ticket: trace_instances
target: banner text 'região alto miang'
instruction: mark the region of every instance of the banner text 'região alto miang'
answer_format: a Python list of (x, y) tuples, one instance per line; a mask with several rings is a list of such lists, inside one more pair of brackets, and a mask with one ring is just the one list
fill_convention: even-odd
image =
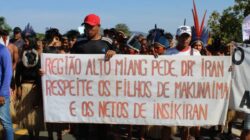
[(230, 76), (229, 70), (231, 57), (215, 57), (185, 56), (181, 57), (169, 56), (161, 56), (156, 59), (152, 56), (138, 55), (139, 56), (121, 55), (116, 55), (109, 61), (104, 61), (104, 55), (76, 55), (42, 54), (42, 69), (46, 72), (42, 79), (43, 93), (45, 112), (45, 121), (50, 122), (96, 123), (123, 124), (158, 125), (180, 125), (184, 126), (203, 125), (215, 125), (224, 123), (227, 110), (230, 88)]

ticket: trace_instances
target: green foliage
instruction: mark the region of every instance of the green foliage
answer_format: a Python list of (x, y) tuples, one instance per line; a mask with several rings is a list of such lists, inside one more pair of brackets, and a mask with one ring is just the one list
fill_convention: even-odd
[(224, 11), (222, 16), (221, 17), (220, 22), (222, 26), (220, 27), (221, 31), (221, 36), (224, 41), (227, 42), (233, 41), (240, 42), (242, 41), (242, 25), (243, 17), (239, 15), (234, 11), (230, 10), (232, 11)]
[(214, 11), (209, 18), (208, 22), (209, 28), (210, 26), (211, 32), (213, 37), (220, 37), (220, 20), (219, 22), (220, 18), (220, 13), (219, 13), (215, 11)]
[(11, 27), (7, 24), (4, 17), (0, 16), (0, 28), (8, 31), (9, 32), (13, 31), (12, 30)]
[(212, 35), (213, 38), (218, 37), (220, 37), (223, 41), (227, 42), (227, 43), (231, 41), (242, 42), (242, 22), (244, 18), (250, 14), (250, 0), (235, 0), (235, 4), (231, 7), (229, 7), (223, 11), (224, 12), (220, 15), (218, 12), (214, 11), (209, 18), (208, 23), (209, 28), (211, 29)]
[(41, 33), (36, 33), (36, 37), (39, 39), (44, 39), (45, 38), (45, 34)]
[(115, 26), (115, 28), (117, 31), (121, 31), (125, 33), (124, 34), (127, 36), (130, 36), (130, 31), (127, 25), (122, 23), (118, 24)]

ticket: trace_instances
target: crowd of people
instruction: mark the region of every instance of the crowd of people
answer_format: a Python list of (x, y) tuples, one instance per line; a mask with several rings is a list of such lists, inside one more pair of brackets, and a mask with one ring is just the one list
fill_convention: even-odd
[[(63, 36), (57, 28), (51, 28), (46, 31), (44, 38), (38, 38), (31, 25), (27, 25), (23, 30), (16, 26), (13, 31), (13, 37), (9, 39), (9, 32), (1, 28), (0, 35), (1, 39), (0, 44), (0, 68), (1, 80), (0, 89), (0, 116), (4, 129), (4, 135), (6, 140), (14, 140), (13, 136), (12, 121), (18, 124), (18, 127), (27, 129), (30, 139), (38, 140), (40, 131), (47, 129), (49, 140), (53, 140), (53, 132), (57, 132), (57, 140), (62, 139), (63, 134), (69, 132), (73, 134), (77, 140), (85, 139), (83, 140), (91, 139), (91, 133), (96, 134), (96, 139), (103, 140), (121, 139), (122, 133), (127, 133), (128, 138), (136, 137), (142, 140), (170, 140), (173, 135), (180, 133), (183, 140), (194, 139), (199, 140), (203, 139), (200, 133), (200, 127), (198, 126), (192, 128), (182, 127), (152, 126), (113, 125), (103, 124), (66, 124), (44, 123), (43, 118), (43, 107), (41, 83), (41, 77), (44, 71), (41, 69), (40, 58), (41, 53), (45, 53), (64, 54), (68, 53), (75, 54), (104, 54), (107, 61), (115, 55), (123, 54), (134, 55), (153, 55), (157, 58), (160, 55), (183, 55), (190, 56), (194, 55), (217, 56), (230, 55), (232, 52), (232, 45), (223, 43), (219, 38), (212, 39), (209, 35), (207, 28), (202, 28), (200, 33), (195, 32), (195, 27), (184, 25), (178, 27), (175, 37), (170, 33), (156, 26), (148, 32), (147, 36), (139, 34), (129, 36), (125, 35), (123, 31), (116, 30), (115, 28), (105, 29), (101, 35), (100, 28), (101, 24), (100, 17), (94, 14), (89, 14), (84, 19), (82, 24), (84, 27), (84, 34), (80, 34), (77, 30), (70, 30)], [(231, 134), (231, 123), (232, 119), (227, 120), (229, 128), (228, 134)], [(247, 139), (245, 135), (241, 139)], [(221, 134), (223, 131), (223, 127), (221, 127)]]

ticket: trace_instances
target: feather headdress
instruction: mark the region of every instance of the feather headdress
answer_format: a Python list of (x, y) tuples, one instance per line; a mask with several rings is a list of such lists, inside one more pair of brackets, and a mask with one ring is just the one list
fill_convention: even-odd
[(193, 0), (193, 7), (192, 11), (193, 15), (194, 25), (192, 28), (192, 43), (194, 43), (198, 41), (201, 41), (203, 44), (203, 48), (206, 45), (209, 37), (209, 31), (205, 26), (204, 28), (205, 20), (205, 19), (207, 11), (205, 11), (201, 24), (202, 25), (200, 25), (198, 16), (196, 6), (195, 1)]
[(160, 39), (161, 36), (164, 36), (164, 30), (160, 28), (157, 28), (157, 26), (155, 23), (155, 28), (150, 30), (149, 29), (149, 33), (147, 37), (147, 38), (152, 46), (152, 44), (153, 44)]
[(35, 30), (34, 32), (33, 27), (29, 24), (31, 23), (28, 23), (22, 33), (22, 34), (25, 38), (25, 36), (30, 36), (35, 37), (36, 35)]

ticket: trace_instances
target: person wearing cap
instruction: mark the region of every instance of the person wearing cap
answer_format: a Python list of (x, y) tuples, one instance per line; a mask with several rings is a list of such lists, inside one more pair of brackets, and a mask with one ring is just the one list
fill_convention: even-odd
[[(0, 81), (0, 121), (3, 126), (4, 132), (5, 132), (4, 137), (5, 140), (13, 140), (14, 138), (13, 133), (12, 122), (10, 112), (10, 86), (12, 74), (12, 66), (11, 57), (10, 53), (5, 45), (1, 42), (0, 43), (0, 62), (1, 60), (0, 67), (0, 76), (1, 74)], [(0, 39), (2, 39), (4, 30), (0, 29)]]
[(22, 38), (22, 33), (21, 35), (22, 31), (20, 27), (15, 27), (13, 30), (14, 37), (9, 41), (17, 45), (17, 47), (22, 47), (24, 44), (24, 40)]
[(25, 43), (22, 37), (22, 31), (20, 27), (15, 27), (13, 30), (14, 36), (11, 40), (10, 38), (10, 43), (14, 44), (17, 48), (18, 49), (19, 59), (20, 60), (22, 59), (20, 59), (22, 55), (22, 50)]
[(190, 43), (191, 43), (192, 35), (191, 27), (187, 26), (181, 26), (177, 29), (176, 36), (177, 43), (176, 47), (168, 49), (166, 53), (166, 55), (196, 55), (200, 56), (200, 52), (198, 50), (191, 48)]
[[(192, 38), (192, 31), (190, 26), (187, 26), (186, 25), (178, 27), (176, 34), (177, 45), (173, 48), (168, 49), (166, 53), (166, 55), (175, 55), (180, 56), (178, 55), (189, 56), (199, 56), (201, 55), (199, 51), (191, 47), (190, 45)], [(182, 140), (187, 140), (191, 138), (189, 135), (189, 128), (185, 127), (183, 127), (182, 136)], [(169, 129), (168, 131), (170, 132)]]
[(84, 31), (86, 35), (86, 38), (81, 39), (80, 41), (75, 44), (71, 50), (71, 53), (80, 54), (106, 54), (106, 59), (109, 60), (116, 52), (112, 50), (113, 48), (112, 44), (113, 44), (112, 40), (111, 39), (106, 37), (102, 37), (100, 34), (100, 28), (101, 24), (100, 17), (97, 15), (93, 14), (89, 14), (84, 18), (84, 22), (81, 24), (85, 27)]
[[(95, 14), (90, 14), (85, 17), (83, 22), (82, 24), (85, 28), (84, 30), (86, 37), (81, 39), (77, 42), (73, 46), (70, 51), (73, 54), (105, 54), (106, 61), (107, 60), (109, 60), (116, 52), (112, 50), (112, 45), (113, 43), (111, 39), (106, 37), (101, 37), (100, 32), (101, 21), (99, 16)], [(80, 132), (76, 132), (76, 138), (83, 139), (81, 138), (88, 139), (89, 124), (82, 124), (77, 126)], [(101, 139), (105, 140), (107, 136), (107, 125), (103, 124), (102, 124), (97, 125), (96, 123), (97, 128), (98, 138)]]

